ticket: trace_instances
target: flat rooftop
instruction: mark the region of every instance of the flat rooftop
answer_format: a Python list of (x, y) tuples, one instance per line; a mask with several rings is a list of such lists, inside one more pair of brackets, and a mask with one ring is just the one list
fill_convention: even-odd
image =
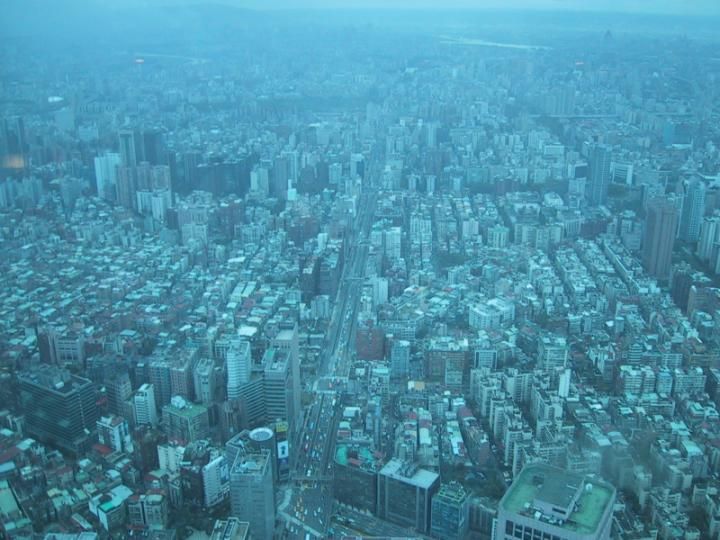
[[(607, 507), (611, 503), (615, 490), (611, 485), (595, 479), (591, 479), (543, 464), (534, 464), (525, 467), (517, 477), (500, 502), (504, 510), (532, 517), (536, 515), (537, 510), (532, 506), (536, 500), (556, 506), (568, 506), (579, 489), (581, 491), (576, 507), (562, 524), (556, 521), (553, 525), (581, 534), (594, 534)], [(541, 517), (540, 521), (547, 521)]]
[(439, 475), (431, 471), (411, 466), (398, 459), (392, 459), (381, 469), (380, 474), (405, 483), (424, 489), (428, 489), (439, 480)]
[(356, 466), (366, 470), (377, 471), (379, 465), (372, 451), (367, 446), (350, 446), (342, 444), (337, 446), (335, 455), (335, 459), (337, 463), (343, 466)]

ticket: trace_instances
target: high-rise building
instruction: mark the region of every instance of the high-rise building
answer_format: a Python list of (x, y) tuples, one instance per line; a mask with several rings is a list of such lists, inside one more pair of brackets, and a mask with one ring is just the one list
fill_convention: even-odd
[(378, 477), (378, 490), (377, 503), (378, 517), (406, 527), (414, 528), (419, 532), (424, 533), (428, 531), (430, 524), (431, 502), (432, 497), (439, 487), (439, 474), (417, 467), (416, 463), (408, 463), (398, 459), (392, 459), (380, 471)]
[(229, 467), (225, 455), (220, 453), (210, 459), (209, 462), (202, 467), (203, 492), (204, 508), (211, 508), (221, 503), (227, 499), (229, 492)]
[(76, 454), (88, 448), (93, 439), (92, 435), (99, 414), (96, 404), (95, 392), (91, 381), (71, 374), (67, 371), (46, 365), (42, 366), (32, 372), (25, 372), (18, 375), (20, 399), (25, 415), (25, 424), (27, 434)]
[(110, 412), (125, 417), (132, 422), (135, 416), (127, 414), (133, 410), (128, 411), (127, 401), (131, 399), (132, 393), (132, 387), (128, 372), (121, 372), (110, 375), (111, 376), (105, 380), (105, 384), (108, 401), (108, 405)]
[(698, 258), (704, 262), (714, 261), (713, 255), (717, 246), (720, 242), (720, 215), (714, 215), (709, 217), (704, 218), (701, 225), (700, 234), (697, 250)]
[(587, 197), (588, 203), (592, 206), (597, 206), (605, 203), (607, 196), (610, 179), (611, 149), (605, 145), (595, 145), (591, 147), (588, 158), (589, 164), (589, 176), (585, 192)]
[(209, 425), (208, 408), (202, 405), (190, 403), (180, 396), (174, 396), (171, 400), (170, 404), (163, 407), (163, 428), (169, 439), (188, 443), (209, 437)]
[(563, 368), (566, 366), (568, 354), (568, 348), (566, 339), (564, 337), (555, 335), (547, 335), (538, 340), (538, 368), (545, 370), (552, 370), (556, 368)]
[(648, 205), (642, 252), (643, 265), (648, 273), (659, 279), (669, 279), (671, 265), (673, 246), (676, 234), (678, 222), (678, 210), (674, 201), (667, 198), (657, 198), (650, 201)]
[(393, 340), (391, 351), (390, 364), (391, 375), (395, 378), (401, 378), (405, 377), (409, 374), (411, 345), (409, 341), (405, 340)]
[(250, 381), (252, 368), (252, 359), (249, 341), (237, 339), (232, 342), (227, 354), (226, 360), (227, 382), (227, 398), (231, 400), (240, 398), (243, 386)]
[(683, 192), (682, 210), (680, 222), (679, 233), (680, 239), (686, 242), (697, 242), (700, 236), (701, 225), (705, 209), (705, 185), (701, 179), (696, 177), (689, 180), (684, 181), (682, 186)]
[(157, 426), (157, 406), (155, 397), (154, 386), (151, 384), (145, 383), (138, 389), (133, 397), (133, 403), (136, 426), (146, 425)]
[(108, 447), (117, 452), (133, 453), (132, 440), (127, 422), (124, 418), (111, 414), (100, 418), (96, 424), (98, 439), (99, 443)]
[(251, 536), (257, 540), (272, 540), (274, 532), (275, 518), (275, 488), (272, 475), (271, 454), (266, 450), (260, 453), (244, 454), (238, 454), (230, 469), (230, 483), (231, 515), (249, 523)]
[(488, 228), (487, 235), (487, 244), (491, 247), (498, 249), (502, 249), (506, 248), (509, 240), (509, 228), (499, 224), (493, 226)]
[(297, 323), (293, 322), (280, 323), (280, 328), (278, 332), (271, 341), (271, 346), (283, 351), (287, 354), (290, 376), (290, 387), (292, 392), (291, 399), (292, 407), (290, 411), (291, 416), (287, 418), (291, 433), (294, 433), (301, 420), (302, 409), (301, 404), (301, 394), (299, 342)]
[(432, 498), (431, 523), (431, 534), (435, 537), (445, 540), (461, 540), (465, 538), (468, 529), (469, 495), (462, 485), (454, 481), (447, 484), (443, 484), (440, 489)]
[(119, 154), (115, 153), (107, 153), (102, 156), (95, 157), (94, 161), (97, 192), (99, 197), (109, 201), (115, 201), (116, 197), (117, 172), (117, 168), (121, 163), (121, 158)]
[(368, 445), (352, 445), (340, 444), (336, 447), (333, 467), (334, 471), (333, 480), (333, 490), (335, 498), (342, 503), (375, 514), (377, 510), (377, 495), (378, 473), (382, 465), (382, 463)]
[(211, 358), (204, 358), (199, 360), (193, 371), (193, 380), (194, 394), (197, 401), (204, 404), (209, 404), (215, 399), (216, 393), (216, 381), (214, 363)]
[(293, 395), (292, 382), (289, 369), (289, 359), (287, 354), (272, 347), (267, 349), (263, 357), (264, 373), (263, 379), (266, 414), (267, 419), (271, 421), (284, 420), (295, 416), (293, 409), (294, 404), (292, 400)]
[(606, 540), (610, 538), (613, 510), (616, 492), (612, 486), (600, 480), (592, 479), (544, 464), (532, 464), (526, 466), (518, 475), (499, 503), (494, 540), (514, 540), (518, 538), (543, 539), (562, 538), (570, 540)]
[(138, 159), (139, 149), (139, 138), (134, 130), (121, 130), (118, 135), (119, 139), (119, 152), (121, 159), (123, 165), (127, 167), (134, 167), (143, 159)]

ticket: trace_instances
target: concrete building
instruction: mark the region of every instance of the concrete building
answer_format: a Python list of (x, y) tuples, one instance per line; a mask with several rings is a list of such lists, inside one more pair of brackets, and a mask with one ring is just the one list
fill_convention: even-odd
[(205, 406), (191, 403), (179, 396), (172, 397), (170, 404), (163, 407), (163, 428), (169, 439), (180, 441), (187, 443), (206, 438), (209, 436), (209, 425), (208, 410)]
[(341, 444), (336, 447), (334, 465), (334, 496), (339, 502), (374, 514), (377, 513), (377, 493), (378, 471), (381, 464), (376, 459), (371, 449), (367, 446), (353, 446)]
[(226, 361), (227, 381), (227, 397), (231, 400), (240, 398), (243, 386), (250, 381), (252, 366), (252, 359), (249, 341), (239, 340), (233, 341), (227, 353)]
[(431, 523), (431, 536), (445, 540), (461, 540), (465, 538), (468, 529), (469, 495), (462, 485), (456, 482), (452, 482), (448, 484), (443, 484), (438, 492), (434, 494), (432, 500)]
[(604, 204), (606, 200), (610, 181), (611, 149), (605, 145), (595, 145), (591, 147), (588, 157), (589, 176), (586, 188), (586, 196), (589, 205), (596, 206)]
[(261, 453), (247, 454), (239, 454), (230, 468), (230, 481), (231, 515), (249, 523), (250, 533), (253, 539), (260, 540), (272, 540), (274, 532), (275, 520), (275, 495), (270, 452), (265, 451)]
[(117, 452), (121, 452), (132, 453), (133, 449), (132, 440), (127, 422), (124, 418), (112, 414), (102, 417), (96, 422), (96, 426), (99, 443), (108, 447)]
[(706, 190), (705, 185), (701, 179), (696, 177), (689, 180), (684, 181), (682, 186), (683, 196), (682, 212), (680, 217), (679, 238), (686, 242), (697, 242), (700, 236), (701, 226), (705, 209), (705, 194)]
[(80, 453), (92, 443), (92, 435), (98, 415), (94, 389), (90, 380), (73, 375), (64, 370), (44, 365), (40, 369), (30, 372), (25, 372), (18, 375), (20, 401), (25, 412), (25, 427), (27, 434), (71, 452)]
[(516, 478), (499, 503), (498, 516), (493, 540), (512, 540), (527, 538), (582, 540), (606, 540), (610, 538), (613, 510), (616, 494), (615, 488), (601, 480), (593, 480), (544, 464), (532, 464), (525, 467)]
[(136, 426), (147, 425), (156, 426), (158, 421), (157, 416), (157, 409), (154, 388), (152, 384), (144, 383), (137, 391), (133, 397), (133, 406)]
[(378, 509), (377, 516), (402, 526), (413, 528), (422, 533), (428, 532), (430, 525), (431, 501), (433, 495), (439, 487), (439, 474), (419, 468), (413, 463), (407, 463), (397, 459), (392, 459), (380, 471), (378, 477), (378, 494), (377, 499)]
[(109, 201), (114, 201), (116, 198), (117, 168), (121, 163), (121, 159), (120, 154), (114, 153), (108, 153), (94, 158), (96, 185), (98, 196)]
[(665, 198), (651, 200), (648, 206), (645, 231), (643, 240), (642, 255), (643, 265), (649, 274), (659, 279), (668, 279), (670, 272), (673, 247), (678, 224), (678, 210), (673, 200)]

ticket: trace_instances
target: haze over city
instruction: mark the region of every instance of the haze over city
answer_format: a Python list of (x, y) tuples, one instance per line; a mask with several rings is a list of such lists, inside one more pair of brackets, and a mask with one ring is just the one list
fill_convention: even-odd
[(716, 540), (720, 534), (720, 7), (718, 1), (447, 0), (247, 0), (5, 0), (0, 25), (0, 540), (301, 540), (342, 538), (476, 540)]

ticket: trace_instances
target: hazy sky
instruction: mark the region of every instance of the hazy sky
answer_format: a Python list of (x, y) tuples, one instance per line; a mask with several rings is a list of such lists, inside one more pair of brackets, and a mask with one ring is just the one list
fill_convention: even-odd
[(356, 8), (366, 7), (407, 8), (458, 8), (469, 9), (494, 8), (517, 9), (523, 8), (540, 9), (561, 9), (583, 11), (619, 11), (623, 12), (720, 15), (720, 0), (219, 0), (220, 2), (238, 6), (265, 9), (300, 8), (309, 7)]

